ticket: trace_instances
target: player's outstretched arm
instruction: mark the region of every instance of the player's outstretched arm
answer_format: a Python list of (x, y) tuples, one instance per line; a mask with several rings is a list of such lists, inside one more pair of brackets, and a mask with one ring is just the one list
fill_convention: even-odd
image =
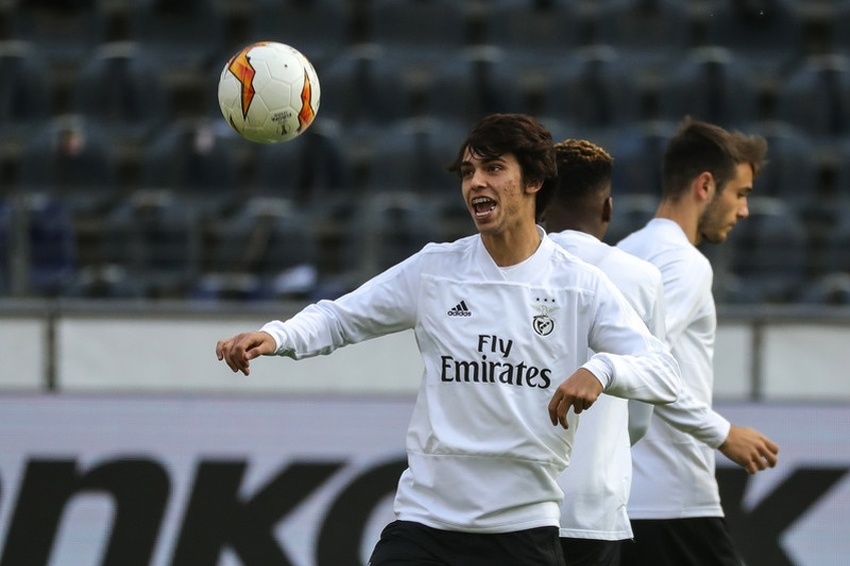
[(757, 430), (751, 428), (732, 425), (726, 439), (718, 448), (725, 456), (747, 470), (749, 474), (754, 474), (769, 467), (774, 467), (778, 460), (779, 447)]
[(269, 355), (274, 353), (277, 347), (275, 340), (269, 333), (260, 331), (239, 334), (231, 338), (218, 341), (216, 347), (216, 353), (219, 361), (224, 361), (233, 372), (241, 371), (246, 377), (250, 372), (250, 361), (262, 355)]
[(558, 386), (549, 404), (548, 408), (551, 422), (556, 427), (559, 423), (564, 429), (568, 428), (567, 413), (570, 407), (573, 407), (575, 413), (578, 414), (592, 406), (603, 390), (602, 383), (592, 372), (584, 368), (579, 368), (576, 372)]

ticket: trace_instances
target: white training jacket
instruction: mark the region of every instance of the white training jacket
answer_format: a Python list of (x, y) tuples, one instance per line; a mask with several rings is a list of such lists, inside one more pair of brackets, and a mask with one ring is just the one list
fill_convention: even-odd
[[(312, 304), (287, 321), (273, 321), (261, 327), (278, 343), (277, 354), (297, 359), (328, 353), (341, 346), (412, 328), (425, 366), (407, 435), (408, 468), (400, 478), (393, 508), (398, 519), (418, 522), (435, 528), (467, 532), (498, 533), (559, 524), (562, 495), (556, 479), (568, 464), (578, 420), (573, 414), (569, 430), (550, 424), (547, 407), (557, 386), (582, 365), (594, 374), (609, 394), (657, 402), (673, 402), (680, 387), (678, 365), (663, 343), (651, 335), (614, 285), (598, 269), (566, 253), (539, 228), (542, 241), (537, 251), (523, 263), (502, 270), (494, 262), (477, 235), (444, 244), (433, 244), (338, 299)], [(588, 357), (588, 348), (605, 353)]]
[[(627, 511), (632, 475), (629, 401), (603, 394), (589, 412), (582, 414), (581, 427), (574, 441), (570, 465), (559, 478), (559, 483), (565, 495), (562, 507), (560, 536), (567, 538), (609, 540), (629, 540), (633, 535)], [(562, 232), (549, 234), (553, 241), (574, 255), (600, 268), (623, 294), (653, 334), (664, 340), (664, 315), (663, 290), (661, 274), (655, 266), (581, 231), (567, 230)], [(648, 427), (650, 415), (648, 411), (643, 413), (642, 427)]]
[(631, 497), (628, 508), (631, 519), (668, 519), (698, 517), (723, 516), (715, 473), (715, 450), (728, 436), (731, 423), (711, 409), (714, 377), (713, 358), (716, 329), (716, 313), (712, 290), (713, 273), (709, 260), (692, 245), (679, 225), (672, 220), (655, 218), (644, 227), (622, 240), (617, 246), (656, 265), (661, 272), (664, 286), (666, 317), (666, 338), (682, 372), (683, 391), (676, 403), (655, 407), (650, 427), (645, 437), (633, 447), (633, 480)]

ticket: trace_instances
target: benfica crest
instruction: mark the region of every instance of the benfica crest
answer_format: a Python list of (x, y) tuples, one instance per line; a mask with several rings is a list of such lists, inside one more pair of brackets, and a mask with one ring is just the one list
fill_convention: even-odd
[(541, 313), (532, 318), (532, 328), (539, 336), (548, 336), (554, 329), (555, 321), (548, 315), (559, 308), (555, 303), (554, 299), (542, 298), (536, 298), (533, 306)]

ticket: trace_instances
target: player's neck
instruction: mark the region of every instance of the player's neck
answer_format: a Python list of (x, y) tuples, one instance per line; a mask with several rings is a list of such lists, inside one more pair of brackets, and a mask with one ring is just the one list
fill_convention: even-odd
[(695, 207), (689, 206), (680, 201), (675, 202), (671, 201), (662, 201), (657, 210), (655, 216), (657, 218), (662, 218), (674, 221), (680, 226), (691, 244), (696, 245), (698, 238), (698, 234), (699, 212)]
[(536, 224), (530, 223), (526, 226), (522, 226), (516, 229), (497, 233), (482, 233), (481, 237), (485, 248), (499, 267), (506, 267), (518, 264), (527, 259), (535, 253), (541, 243), (541, 239)]

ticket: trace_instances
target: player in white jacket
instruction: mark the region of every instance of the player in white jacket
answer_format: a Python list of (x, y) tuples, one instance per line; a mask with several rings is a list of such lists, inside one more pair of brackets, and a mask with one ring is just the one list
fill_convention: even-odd
[[(627, 511), (632, 472), (631, 445), (644, 435), (650, 421), (651, 405), (602, 394), (591, 411), (582, 416), (581, 428), (574, 441), (571, 463), (558, 480), (565, 494), (562, 510), (560, 534), (567, 566), (614, 566), (619, 565), (622, 541), (633, 538)], [(544, 213), (545, 227), (554, 241), (572, 254), (600, 268), (624, 295), (653, 334), (663, 340), (665, 335), (662, 275), (654, 265), (603, 242), (615, 208), (611, 192), (612, 158), (604, 149), (587, 140), (570, 139), (556, 143), (558, 183)]]
[[(709, 261), (695, 246), (701, 242), (722, 243), (734, 225), (748, 215), (747, 199), (766, 152), (766, 142), (760, 137), (728, 132), (718, 126), (686, 118), (665, 150), (662, 168), (662, 197), (654, 219), (643, 228), (625, 238), (617, 246), (658, 266), (664, 285), (667, 340), (681, 367), (684, 386), (699, 402), (700, 410), (689, 412), (678, 403), (656, 408), (646, 437), (633, 447), (634, 478), (629, 508), (636, 544), (624, 545), (623, 566), (739, 565), (743, 564), (728, 534), (715, 477), (714, 448), (752, 473), (776, 465), (778, 446), (754, 429), (732, 425), (711, 409), (713, 382), (713, 354), (716, 329), (716, 314), (712, 291), (713, 272)], [(671, 426), (670, 418), (691, 420), (687, 428)]]
[(370, 559), (373, 566), (457, 565), (472, 566), (561, 566), (564, 560), (557, 536), (562, 495), (556, 479), (568, 464), (579, 413), (591, 406), (602, 392), (659, 404), (674, 401), (680, 386), (678, 365), (664, 344), (652, 335), (614, 285), (596, 268), (571, 256), (549, 239), (535, 221), (548, 198), (555, 173), (554, 147), (549, 131), (532, 118), (519, 114), (496, 114), (481, 119), (467, 137), (450, 169), (460, 175), (462, 194), (479, 233), (452, 243), (430, 245), (341, 298), (310, 305), (289, 320), (268, 322), (260, 331), (243, 333), (216, 343), (216, 354), (233, 370), (248, 374), (251, 361), (261, 355), (281, 355), (297, 359), (331, 352), (338, 347), (413, 328), (425, 367), (407, 435), (408, 468), (400, 478), (394, 503), (396, 520), (384, 529)]

